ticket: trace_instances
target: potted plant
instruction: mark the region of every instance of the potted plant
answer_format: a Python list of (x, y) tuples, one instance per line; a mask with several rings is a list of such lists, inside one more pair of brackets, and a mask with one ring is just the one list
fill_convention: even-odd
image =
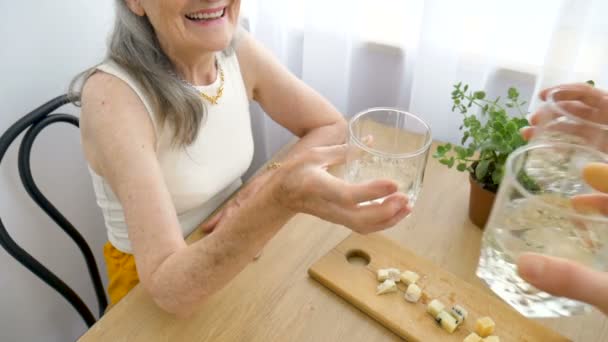
[(497, 98), (493, 100), (487, 99), (485, 91), (473, 91), (461, 82), (455, 85), (452, 94), (453, 105), (452, 112), (458, 112), (463, 115), (463, 123), (459, 128), (462, 133), (461, 145), (445, 144), (439, 145), (436, 152), (433, 156), (449, 168), (455, 167), (458, 171), (470, 173), (470, 187), (469, 216), (472, 222), (480, 228), (484, 227), (492, 207), (495, 195), (505, 172), (505, 162), (510, 153), (527, 143), (520, 134), (520, 129), (528, 125), (527, 114), (522, 108), (527, 102), (519, 100), (520, 93), (514, 88), (510, 88), (505, 99)]

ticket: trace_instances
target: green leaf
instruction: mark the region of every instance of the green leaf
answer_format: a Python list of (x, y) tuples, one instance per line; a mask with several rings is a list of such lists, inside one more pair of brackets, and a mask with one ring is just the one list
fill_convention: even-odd
[(467, 168), (467, 167), (466, 163), (459, 163), (457, 167), (457, 170), (461, 172), (464, 172)]
[(585, 82), (593, 87), (595, 87), (596, 84), (595, 83), (593, 80), (587, 80), (589, 81)]
[(450, 151), (452, 149), (452, 145), (453, 144), (449, 143), (445, 145), (444, 146), (446, 150), (446, 151)]
[(499, 121), (497, 121), (493, 123), (492, 126), (493, 129), (498, 132), (504, 132), (505, 128), (505, 126)]
[(440, 163), (444, 165), (448, 166), (448, 168), (452, 168), (455, 162), (455, 158), (453, 157), (449, 158), (450, 159), (445, 158), (440, 160)]
[(522, 138), (520, 134), (514, 134), (511, 138), (510, 143), (511, 149), (514, 150), (526, 144), (526, 141)]
[(492, 143), (498, 146), (504, 144), (504, 140), (503, 136), (498, 133), (496, 134), (494, 134), (491, 139)]
[(514, 118), (513, 121), (517, 124), (518, 128), (519, 129), (524, 127), (529, 126), (529, 123), (527, 119), (525, 118)]
[(468, 158), (472, 157), (475, 153), (476, 149), (474, 145), (472, 143), (467, 150), (467, 158)]
[(479, 146), (478, 150), (483, 153), (484, 152), (492, 152), (496, 151), (499, 147), (499, 146), (490, 141), (487, 141), (485, 142)]
[(464, 145), (470, 136), (470, 133), (469, 132), (465, 132), (463, 135), (461, 142), (461, 144), (463, 144)]
[(456, 146), (454, 149), (459, 159), (464, 159), (466, 158), (467, 150), (464, 148), (460, 146)]
[(481, 126), (481, 124), (478, 119), (474, 116), (469, 116), (465, 121), (465, 127), (477, 128)]
[(475, 169), (475, 174), (476, 178), (480, 181), (484, 179), (487, 174), (488, 169), (490, 161), (488, 160), (481, 160), (477, 165)]
[(511, 99), (517, 99), (519, 97), (519, 93), (516, 88), (512, 87), (508, 89), (508, 98)]
[(493, 171), (492, 175), (492, 179), (493, 183), (498, 185), (499, 184), (501, 183), (504, 173), (504, 168), (503, 166), (499, 166)]
[(481, 100), (485, 98), (486, 97), (486, 93), (483, 91), (477, 91), (475, 92), (474, 93), (474, 98), (477, 99)]
[(518, 132), (519, 130), (518, 126), (515, 122), (511, 121), (507, 124), (506, 128), (508, 133), (509, 132), (511, 134), (520, 133)]
[(465, 85), (463, 91), (463, 92), (467, 92), (469, 88), (469, 86), (467, 85)]

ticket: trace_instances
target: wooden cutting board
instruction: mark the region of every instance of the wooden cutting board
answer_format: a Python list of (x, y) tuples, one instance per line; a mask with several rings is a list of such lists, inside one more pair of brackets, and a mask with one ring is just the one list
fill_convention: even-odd
[[(352, 234), (308, 269), (310, 276), (364, 312), (401, 337), (409, 341), (433, 342), (438, 341), (461, 341), (474, 330), (474, 325), (477, 317), (490, 316), (496, 323), (495, 335), (500, 337), (501, 342), (512, 341), (523, 342), (530, 341), (548, 342), (569, 340), (533, 321), (525, 318), (499, 299), (469, 284), (430, 262), (421, 258), (389, 239), (379, 234), (366, 235)], [(404, 270), (411, 270), (421, 275), (418, 284), (429, 299), (413, 304), (405, 301), (403, 297), (405, 289), (404, 284), (399, 284), (399, 292), (376, 296), (376, 273), (379, 268), (395, 267)], [(448, 307), (458, 303), (468, 310), (469, 315), (466, 321), (452, 334), (445, 332), (426, 311), (426, 305), (422, 302), (427, 302), (435, 298), (439, 299)], [(352, 255), (358, 255), (370, 260), (368, 265), (350, 263), (347, 258)]]

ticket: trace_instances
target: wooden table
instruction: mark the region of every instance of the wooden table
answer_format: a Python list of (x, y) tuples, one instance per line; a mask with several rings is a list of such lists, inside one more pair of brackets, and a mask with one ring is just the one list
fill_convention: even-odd
[[(137, 287), (85, 334), (79, 341), (246, 341), (250, 342), (291, 341), (401, 341), (398, 337), (310, 278), (307, 273), (308, 267), (348, 235), (349, 230), (307, 215), (297, 215), (281, 230), (265, 248), (261, 258), (247, 267), (231, 282), (207, 302), (195, 317), (181, 321), (173, 318), (158, 308), (142, 288)], [(481, 291), (490, 291), (474, 276), (479, 254), (481, 231), (468, 221), (467, 214), (469, 190), (467, 175), (448, 168), (429, 158), (423, 190), (412, 215), (394, 228), (383, 233), (413, 251), (431, 260), (472, 284), (478, 285)], [(608, 341), (608, 323), (600, 313), (581, 317), (543, 320), (542, 323), (577, 341)], [(200, 238), (200, 234), (195, 233), (190, 239)]]

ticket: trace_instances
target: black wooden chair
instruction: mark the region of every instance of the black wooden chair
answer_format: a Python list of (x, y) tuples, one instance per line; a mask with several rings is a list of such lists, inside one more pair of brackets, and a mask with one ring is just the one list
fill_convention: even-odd
[[(39, 133), (45, 128), (53, 123), (62, 122), (79, 127), (79, 119), (73, 115), (65, 114), (53, 114), (53, 112), (64, 105), (78, 100), (77, 96), (62, 95), (51, 100), (26, 115), (10, 127), (0, 138), (0, 164), (9, 147), (20, 134), (27, 130), (21, 142), (18, 154), (18, 168), (22, 184), (29, 195), (44, 212), (73, 240), (81, 251), (85, 259), (89, 274), (93, 284), (98, 302), (100, 318), (107, 307), (107, 300), (98, 269), (92, 251), (82, 236), (66, 218), (58, 211), (40, 191), (33, 179), (30, 164), (30, 157), (33, 144)], [(0, 244), (6, 251), (23, 265), (67, 300), (79, 314), (90, 328), (96, 321), (95, 317), (80, 297), (63, 281), (17, 244), (10, 236), (0, 217)]]

